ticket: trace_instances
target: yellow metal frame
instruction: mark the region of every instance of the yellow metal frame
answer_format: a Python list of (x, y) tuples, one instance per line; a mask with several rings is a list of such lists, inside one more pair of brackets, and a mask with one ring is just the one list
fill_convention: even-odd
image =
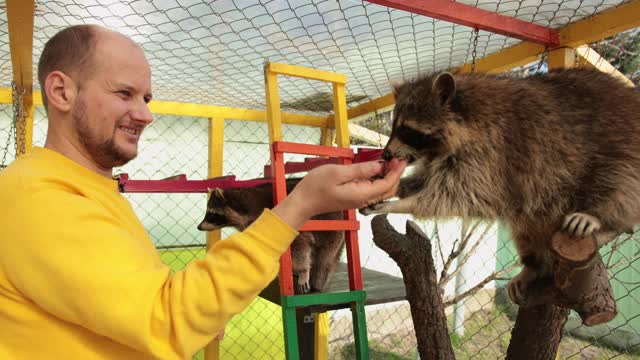
[(300, 66), (277, 63), (267, 63), (265, 66), (265, 86), (267, 98), (267, 117), (269, 124), (269, 136), (271, 142), (282, 140), (282, 136), (281, 125), (284, 117), (280, 110), (280, 98), (278, 88), (278, 75), (283, 75), (333, 83), (334, 116), (330, 117), (324, 119), (324, 126), (335, 127), (336, 131), (336, 142), (339, 147), (349, 147), (349, 137), (347, 112), (346, 103), (345, 84), (347, 79), (345, 75), (335, 73), (316, 69), (312, 69)]
[[(600, 40), (624, 31), (640, 26), (640, 0), (636, 0), (619, 7), (606, 11), (591, 18), (579, 21), (560, 29), (560, 47), (568, 47), (572, 48)], [(476, 61), (476, 71), (495, 73), (502, 72), (534, 61), (544, 50), (543, 46), (531, 43), (521, 43), (483, 58)], [(469, 72), (472, 64), (466, 64), (453, 70), (457, 71)]]
[(578, 57), (578, 66), (591, 66), (605, 73), (610, 74), (623, 82), (630, 87), (635, 87), (635, 84), (631, 80), (618, 70), (616, 68), (593, 49), (586, 45), (584, 45), (575, 49), (576, 54)]
[[(155, 114), (162, 114), (180, 116), (215, 118), (223, 118), (227, 120), (252, 121), (263, 122), (267, 122), (267, 115), (265, 111), (251, 109), (220, 106), (201, 104), (158, 100), (154, 100), (148, 104), (150, 111)], [(312, 115), (291, 113), (282, 113), (283, 123), (307, 126), (320, 127), (333, 126), (327, 123), (326, 117)], [(11, 89), (5, 88), (0, 88), (0, 104), (12, 104), (12, 93)], [(33, 91), (33, 104), (37, 106), (42, 106), (42, 99), (40, 91)]]
[(13, 79), (19, 92), (22, 94), (22, 112), (23, 116), (17, 122), (16, 127), (17, 133), (25, 133), (24, 139), (17, 137), (16, 148), (16, 155), (19, 156), (31, 150), (33, 141), (33, 110), (34, 108), (32, 90), (33, 92), (33, 67), (32, 60), (34, 25), (35, 2), (32, 0), (7, 0), (6, 7), (9, 35), (9, 41), (13, 71)]
[[(282, 140), (282, 136), (280, 108), (280, 99), (278, 85), (278, 75), (284, 75), (333, 83), (333, 94), (334, 116), (330, 118), (331, 124), (335, 126), (336, 144), (340, 147), (349, 147), (350, 143), (347, 112), (345, 86), (347, 79), (345, 75), (314, 69), (291, 65), (276, 63), (266, 63), (265, 68), (265, 87), (267, 99), (267, 114), (269, 126), (269, 133), (270, 143)], [(328, 349), (329, 325), (327, 312), (316, 315), (314, 344), (316, 344), (314, 355), (315, 360), (328, 360)], [(331, 130), (324, 127), (322, 134), (321, 141), (323, 145), (330, 144), (332, 137)], [(329, 124), (329, 119), (325, 122)]]
[(548, 55), (548, 68), (553, 69), (572, 68), (576, 66), (576, 56), (574, 48), (565, 47), (561, 47), (550, 51)]
[[(224, 134), (224, 119), (217, 117), (215, 118), (209, 118), (208, 139), (208, 178), (223, 176), (223, 156)], [(220, 340), (213, 340), (204, 348), (204, 356), (205, 360), (219, 360)], [(208, 231), (206, 237), (207, 251), (217, 242), (221, 239), (221, 230), (216, 230), (212, 231)]]
[[(322, 144), (331, 144), (333, 124), (340, 124), (335, 128), (338, 146), (349, 146), (349, 134), (346, 117), (353, 118), (393, 105), (395, 101), (392, 93), (348, 110), (344, 107), (334, 108), (335, 116), (324, 117), (290, 113), (280, 113), (279, 96), (276, 103), (267, 104), (267, 111), (199, 104), (155, 100), (149, 105), (152, 113), (209, 118), (209, 177), (222, 175), (223, 142), (224, 120), (257, 121), (268, 121), (269, 117), (280, 128), (282, 123), (319, 127), (323, 129)], [(582, 45), (640, 26), (640, 0), (636, 0), (588, 19), (574, 23), (560, 30), (561, 49), (550, 52), (549, 67), (575, 66), (575, 54), (571, 55), (574, 47), (581, 60), (609, 73), (610, 65), (596, 54)], [(33, 121), (33, 107), (43, 105), (40, 91), (33, 91), (33, 70), (32, 57), (35, 1), (31, 0), (8, 0), (6, 4), (10, 47), (13, 70), (13, 80), (20, 91), (24, 91), (23, 104), (24, 122), (20, 123), (25, 132), (25, 149), (30, 149), (32, 145)], [(522, 43), (480, 59), (476, 63), (476, 72), (502, 72), (534, 61), (545, 50), (540, 44)], [(267, 96), (270, 90), (277, 94), (277, 74), (334, 82), (334, 104), (346, 104), (344, 89), (346, 78), (342, 75), (290, 65), (271, 63), (272, 77), (267, 76)], [(0, 104), (12, 104), (12, 90), (0, 88)], [(208, 360), (218, 358), (218, 347), (211, 344), (205, 356)], [(273, 129), (269, 134), (271, 140), (281, 140), (282, 131)], [(219, 235), (212, 232), (207, 237), (208, 247), (219, 239)], [(470, 71), (472, 65), (466, 64), (453, 71)], [(325, 321), (319, 321), (317, 326), (324, 327)], [(316, 344), (325, 344), (322, 340), (316, 338)], [(316, 359), (323, 358), (317, 354)]]
[[(591, 18), (579, 21), (560, 29), (560, 47), (566, 47), (573, 48), (602, 39), (633, 28), (640, 26), (640, 0), (635, 0), (622, 6), (604, 12)], [(542, 45), (524, 42), (479, 59), (476, 62), (476, 72), (500, 73), (535, 61), (545, 49)], [(389, 94), (350, 109), (348, 113), (350, 118), (357, 117), (394, 104), (393, 94)], [(471, 63), (451, 69), (452, 72), (471, 72)], [(331, 116), (328, 120), (328, 124), (332, 123)]]

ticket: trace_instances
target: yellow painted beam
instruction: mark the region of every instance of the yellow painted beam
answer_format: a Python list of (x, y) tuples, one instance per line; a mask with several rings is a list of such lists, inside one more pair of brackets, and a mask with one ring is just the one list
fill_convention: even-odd
[(348, 124), (351, 137), (365, 142), (371, 145), (381, 147), (385, 145), (388, 142), (389, 138), (388, 136), (381, 134), (377, 132), (361, 126), (352, 122)]
[(599, 54), (593, 49), (586, 45), (584, 45), (575, 49), (576, 54), (579, 56), (580, 60), (581, 66), (586, 65), (592, 66), (596, 68), (605, 73), (610, 74), (615, 77), (619, 79), (623, 82), (630, 87), (635, 87), (635, 85), (631, 80), (618, 70), (610, 63)]
[(16, 124), (17, 133), (16, 146), (16, 154), (21, 155), (29, 151), (32, 147), (33, 121), (33, 66), (32, 59), (34, 24), (34, 18), (35, 2), (32, 0), (7, 0), (6, 4), (6, 8), (9, 36), (9, 43), (13, 72), (13, 81), (19, 94), (20, 98), (21, 115)]
[[(157, 114), (163, 114), (181, 116), (204, 117), (218, 117), (226, 119), (230, 121), (235, 120), (267, 122), (267, 116), (265, 111), (221, 106), (157, 100), (153, 100), (149, 105), (151, 112)], [(289, 113), (282, 113), (282, 123), (318, 127), (323, 127), (327, 126), (327, 121), (325, 117), (312, 115)], [(12, 104), (11, 89), (4, 88), (0, 88), (0, 104)], [(37, 106), (42, 106), (42, 100), (40, 91), (33, 91), (33, 104)]]
[[(476, 60), (476, 72), (485, 73), (500, 73), (535, 61), (545, 48), (541, 45), (530, 43), (521, 43), (519, 44), (489, 55), (480, 59)], [(471, 64), (466, 64), (462, 66), (451, 70), (453, 72), (471, 72)]]
[(280, 100), (277, 74), (271, 71), (268, 64), (265, 70), (265, 90), (266, 96), (267, 118), (269, 129), (269, 135), (270, 145), (277, 141), (281, 141), (282, 139)]
[(315, 69), (300, 66), (278, 63), (268, 63), (267, 66), (268, 71), (279, 74), (304, 78), (314, 80), (336, 83), (345, 84), (347, 80), (346, 75)]
[[(560, 35), (561, 47), (573, 47), (597, 41), (624, 31), (640, 26), (640, 0), (634, 0), (628, 4), (606, 11), (591, 18), (579, 21), (560, 29)], [(499, 73), (533, 62), (538, 59), (539, 55), (545, 50), (543, 45), (524, 42), (489, 55), (476, 61), (476, 72)], [(391, 93), (369, 103), (357, 106), (349, 110), (349, 118), (354, 118), (385, 106), (376, 107), (375, 101), (379, 99), (387, 99), (381, 103), (388, 107), (388, 101), (393, 98)], [(454, 72), (471, 72), (471, 64), (464, 65), (450, 70)], [(331, 117), (327, 123), (332, 124)]]
[[(574, 48), (581, 45), (597, 41), (624, 31), (635, 28), (640, 26), (640, 0), (635, 0), (627, 4), (601, 13), (591, 18), (578, 21), (559, 30), (560, 34), (560, 47), (567, 47)], [(476, 61), (476, 72), (482, 72), (499, 73), (534, 61), (545, 50), (542, 45), (524, 42), (490, 55)], [(454, 70), (465, 72), (471, 71), (471, 64), (466, 64)]]
[(0, 90), (0, 104), (12, 104), (12, 93), (11, 89), (7, 88), (3, 88), (1, 89)]
[(575, 49), (566, 47), (562, 47), (550, 51), (548, 55), (548, 69), (556, 69), (571, 68), (576, 66), (576, 60)]
[[(208, 178), (222, 176), (223, 172), (223, 156), (224, 134), (224, 119), (218, 117), (214, 118), (209, 118), (208, 141)], [(220, 341), (214, 339), (204, 348), (205, 356), (205, 360), (218, 360), (220, 356)], [(221, 230), (216, 230), (212, 231), (208, 231), (206, 237), (206, 248), (209, 249), (217, 242), (221, 240)]]
[(329, 352), (329, 335), (330, 337), (329, 328), (330, 330), (329, 321), (329, 317), (327, 312), (325, 312), (316, 314), (314, 328), (315, 326), (314, 337), (314, 360), (327, 360)]
[[(149, 103), (149, 107), (152, 113), (183, 116), (206, 117), (219, 117), (230, 120), (258, 121), (267, 122), (267, 115), (266, 111), (258, 110), (211, 105), (165, 101), (154, 100)], [(304, 114), (282, 113), (282, 123), (310, 126), (318, 127), (322, 127), (326, 126), (326, 118), (324, 117)]]
[(43, 105), (41, 93), (40, 91), (33, 91), (33, 102), (35, 106), (41, 106)]
[(333, 128), (326, 127), (322, 127), (324, 128), (321, 128), (321, 134), (320, 145), (329, 146), (333, 146), (333, 142), (335, 133)]
[(348, 110), (348, 114), (349, 120), (375, 111), (384, 108), (391, 106), (395, 104), (395, 97), (393, 93), (391, 93), (384, 96), (375, 99), (369, 102), (361, 104), (352, 108)]
[(349, 147), (350, 143), (346, 103), (345, 85), (341, 83), (333, 83), (333, 91), (334, 113), (335, 118), (336, 140), (337, 147)]
[(640, 26), (640, 0), (636, 0), (619, 7), (601, 13), (591, 18), (579, 21), (564, 28), (560, 29), (560, 41), (562, 46), (575, 47), (597, 41), (624, 31), (632, 29)]
[[(348, 119), (353, 119), (357, 117), (371, 113), (378, 110), (392, 106), (395, 104), (395, 98), (393, 92), (384, 96), (375, 99), (366, 103), (361, 104), (347, 110)], [(327, 116), (327, 125), (335, 127), (334, 120), (334, 115)]]
[(221, 176), (223, 175), (223, 162), (224, 128), (224, 118), (218, 117), (213, 118), (209, 118), (208, 148), (208, 177), (211, 178)]

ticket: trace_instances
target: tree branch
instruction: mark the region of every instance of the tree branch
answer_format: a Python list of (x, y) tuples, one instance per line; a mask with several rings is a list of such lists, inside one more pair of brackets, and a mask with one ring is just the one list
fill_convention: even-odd
[(475, 286), (456, 296), (452, 296), (446, 297), (443, 301), (445, 308), (449, 306), (453, 305), (470, 296), (473, 295), (481, 289), (488, 283), (491, 281), (502, 279), (501, 276), (509, 272), (519, 265), (515, 264), (509, 267), (491, 274), (477, 284)]

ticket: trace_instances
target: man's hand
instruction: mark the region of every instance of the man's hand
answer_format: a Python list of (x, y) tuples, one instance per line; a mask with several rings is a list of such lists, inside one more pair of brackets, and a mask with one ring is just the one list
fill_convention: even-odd
[(324, 165), (312, 170), (308, 174), (281, 203), (274, 207), (273, 212), (293, 228), (297, 229), (301, 226), (310, 218), (316, 215), (348, 209), (358, 209), (394, 196), (397, 191), (400, 177), (407, 163), (394, 158), (388, 165), (383, 178), (371, 179), (375, 176), (383, 174), (385, 170), (384, 164), (376, 161), (367, 162), (350, 165)]

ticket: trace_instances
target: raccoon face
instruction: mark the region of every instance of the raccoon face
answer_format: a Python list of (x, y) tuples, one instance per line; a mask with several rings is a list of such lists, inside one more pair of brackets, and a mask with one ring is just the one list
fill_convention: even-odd
[(455, 82), (452, 75), (448, 73), (443, 73), (438, 75), (420, 79), (395, 87), (396, 103), (393, 114), (392, 132), (383, 154), (386, 161), (394, 157), (412, 162), (419, 158), (429, 161), (451, 153), (450, 141), (447, 137), (451, 132), (449, 128), (455, 115), (451, 111), (449, 106), (455, 95)]
[(211, 190), (206, 213), (204, 218), (197, 228), (202, 231), (209, 231), (218, 230), (227, 227), (234, 227), (240, 230), (242, 230), (247, 227), (250, 220), (247, 215), (243, 215), (239, 209), (234, 209), (231, 203), (226, 197), (223, 189), (217, 188)]

